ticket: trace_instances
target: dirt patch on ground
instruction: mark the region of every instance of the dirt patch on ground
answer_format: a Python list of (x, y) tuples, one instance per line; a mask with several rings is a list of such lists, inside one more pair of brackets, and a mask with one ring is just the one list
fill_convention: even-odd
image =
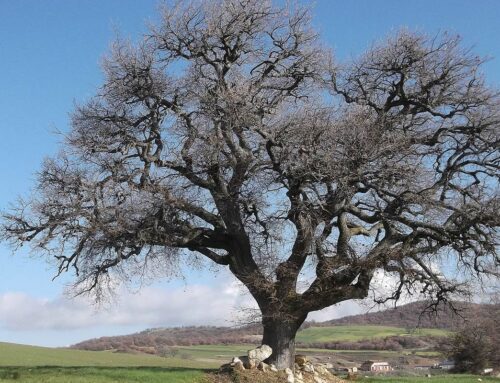
[[(264, 372), (257, 370), (247, 370), (243, 371), (240, 371), (212, 373), (208, 374), (206, 378), (206, 383), (287, 383), (287, 376), (284, 371), (272, 372), (268, 371)], [(331, 375), (329, 378), (322, 377), (325, 383), (347, 383), (346, 381), (335, 376)], [(303, 383), (316, 383), (313, 374), (303, 373)]]

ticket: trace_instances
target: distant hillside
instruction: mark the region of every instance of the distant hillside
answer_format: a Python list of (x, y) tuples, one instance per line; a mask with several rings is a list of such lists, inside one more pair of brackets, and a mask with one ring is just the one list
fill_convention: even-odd
[[(413, 332), (415, 328), (450, 330), (457, 329), (463, 323), (463, 319), (455, 316), (450, 310), (442, 310), (436, 316), (420, 315), (425, 306), (423, 302), (417, 302), (384, 311), (346, 317), (330, 321), (318, 323), (305, 323), (297, 339), (300, 345), (313, 347), (337, 349), (372, 349), (376, 346), (382, 349), (397, 349), (401, 344), (408, 343), (410, 334), (414, 337), (413, 347), (425, 347), (423, 336), (430, 338), (424, 341), (429, 345), (436, 344), (438, 338), (446, 335), (446, 331), (425, 331)], [(150, 329), (135, 334), (94, 339), (89, 340), (76, 344), (72, 348), (97, 351), (110, 350), (120, 352), (158, 354), (174, 352), (173, 347), (180, 346), (227, 344), (258, 343), (261, 338), (262, 330), (260, 325), (254, 325), (235, 328), (223, 327), (186, 327)], [(461, 304), (461, 308), (465, 316), (493, 316), (492, 305)], [(338, 325), (350, 325), (351, 329), (347, 328)], [(373, 339), (377, 339), (377, 343), (374, 347)], [(354, 328), (364, 325), (364, 329)], [(377, 329), (369, 328), (378, 325)], [(389, 327), (387, 331), (382, 326)], [(357, 330), (359, 336), (354, 336)], [(385, 345), (389, 343), (393, 346)]]
[(469, 320), (475, 318), (479, 318), (494, 317), (498, 312), (500, 305), (477, 304), (460, 302), (454, 304), (460, 311), (460, 316), (455, 314), (453, 311), (447, 308), (441, 308), (437, 313), (429, 314), (421, 314), (427, 306), (425, 302), (414, 302), (398, 307), (378, 312), (374, 312), (351, 316), (347, 316), (342, 318), (319, 323), (314, 325), (320, 326), (343, 325), (378, 325), (399, 327), (408, 329), (415, 328), (432, 328), (454, 330), (458, 329), (464, 324), (464, 320)]
[(72, 348), (97, 351), (110, 350), (125, 352), (141, 352), (153, 354), (161, 353), (163, 349), (173, 346), (185, 346), (219, 344), (230, 344), (257, 343), (261, 340), (262, 328), (258, 325), (234, 328), (226, 327), (213, 327), (209, 326), (195, 327), (187, 327), (165, 328), (149, 329), (141, 332), (129, 335), (109, 337), (105, 337), (89, 340), (73, 345)]

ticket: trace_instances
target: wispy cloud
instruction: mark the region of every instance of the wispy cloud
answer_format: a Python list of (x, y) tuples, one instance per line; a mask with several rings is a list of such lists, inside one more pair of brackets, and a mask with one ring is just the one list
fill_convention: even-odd
[(134, 294), (122, 288), (117, 293), (118, 299), (111, 304), (99, 307), (94, 306), (91, 301), (85, 298), (73, 298), (59, 297), (55, 299), (40, 299), (24, 293), (16, 292), (9, 292), (0, 294), (0, 327), (12, 331), (41, 330), (66, 330), (87, 328), (97, 326), (115, 325), (119, 326), (140, 325), (147, 327), (187, 325), (230, 325), (234, 313), (242, 304), (247, 305), (252, 303), (247, 296), (242, 296), (238, 287), (233, 284), (211, 286), (207, 285), (193, 285), (182, 288), (163, 289), (147, 287)]
[[(124, 288), (117, 288), (116, 299), (107, 305), (96, 307), (90, 299), (82, 297), (72, 298), (61, 296), (52, 299), (36, 297), (24, 292), (10, 292), (0, 293), (0, 330), (15, 332), (37, 331), (46, 332), (88, 331), (97, 328), (123, 328), (130, 327), (139, 328), (196, 325), (210, 325), (231, 326), (245, 321), (245, 310), (255, 311), (256, 303), (240, 285), (224, 275), (217, 283), (199, 284), (188, 284), (184, 287), (167, 288), (145, 287), (134, 293)], [(348, 301), (310, 314), (308, 320), (323, 321), (364, 312), (375, 309), (369, 301)], [(386, 292), (392, 288), (393, 281), (385, 275), (378, 275), (374, 284), (379, 293)]]
[[(119, 292), (119, 299), (111, 304), (99, 307), (94, 306), (90, 300), (83, 298), (73, 298), (59, 297), (55, 299), (43, 299), (34, 297), (25, 293), (11, 292), (0, 294), (0, 328), (13, 331), (54, 330), (73, 330), (107, 326), (137, 326), (150, 327), (192, 325), (211, 325), (230, 326), (240, 323), (242, 316), (241, 309), (256, 309), (255, 303), (236, 283), (223, 286), (197, 285), (174, 289), (145, 288), (134, 294), (125, 290)], [(309, 319), (321, 321), (359, 313), (366, 310), (365, 306), (358, 302), (346, 302), (309, 315)]]

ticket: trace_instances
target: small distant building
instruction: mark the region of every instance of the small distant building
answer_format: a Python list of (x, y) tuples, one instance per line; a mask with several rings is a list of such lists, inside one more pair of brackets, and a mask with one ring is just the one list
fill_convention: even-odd
[(361, 365), (360, 370), (364, 371), (379, 372), (388, 372), (394, 370), (388, 362), (378, 361), (366, 361)]
[(454, 368), (455, 366), (455, 362), (452, 360), (446, 360), (442, 362), (437, 366), (441, 369), (446, 370), (450, 370)]

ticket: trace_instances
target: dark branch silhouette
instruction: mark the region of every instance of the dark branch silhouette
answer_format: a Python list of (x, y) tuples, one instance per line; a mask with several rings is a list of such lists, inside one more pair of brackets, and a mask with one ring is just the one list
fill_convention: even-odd
[[(302, 8), (287, 9), (259, 0), (223, 0), (163, 6), (160, 23), (137, 45), (117, 40), (103, 63), (105, 81), (95, 97), (76, 107), (62, 153), (42, 165), (34, 195), (4, 214), (2, 237), (19, 246), (29, 241), (35, 249), (54, 255), (59, 262), (58, 274), (75, 269), (77, 291), (98, 293), (115, 276), (137, 275), (149, 262), (160, 262), (155, 268), (173, 272), (180, 255), (200, 255), (230, 270), (248, 289), (262, 311), (263, 341), (275, 350), (270, 361), (283, 368), (293, 364), (295, 334), (309, 313), (347, 300), (367, 298), (375, 272), (382, 271), (400, 281), (393, 293), (378, 300), (397, 299), (404, 293), (422, 293), (437, 303), (467, 292), (467, 278), (452, 278), (435, 267), (443, 256), (452, 259), (464, 276), (498, 275), (499, 177), (499, 96), (486, 86), (479, 69), (483, 60), (460, 46), (460, 38), (444, 34), (434, 38), (404, 31), (369, 50), (357, 60), (337, 66), (310, 25), (310, 10)], [(296, 288), (302, 272), (313, 279), (304, 290)]]

